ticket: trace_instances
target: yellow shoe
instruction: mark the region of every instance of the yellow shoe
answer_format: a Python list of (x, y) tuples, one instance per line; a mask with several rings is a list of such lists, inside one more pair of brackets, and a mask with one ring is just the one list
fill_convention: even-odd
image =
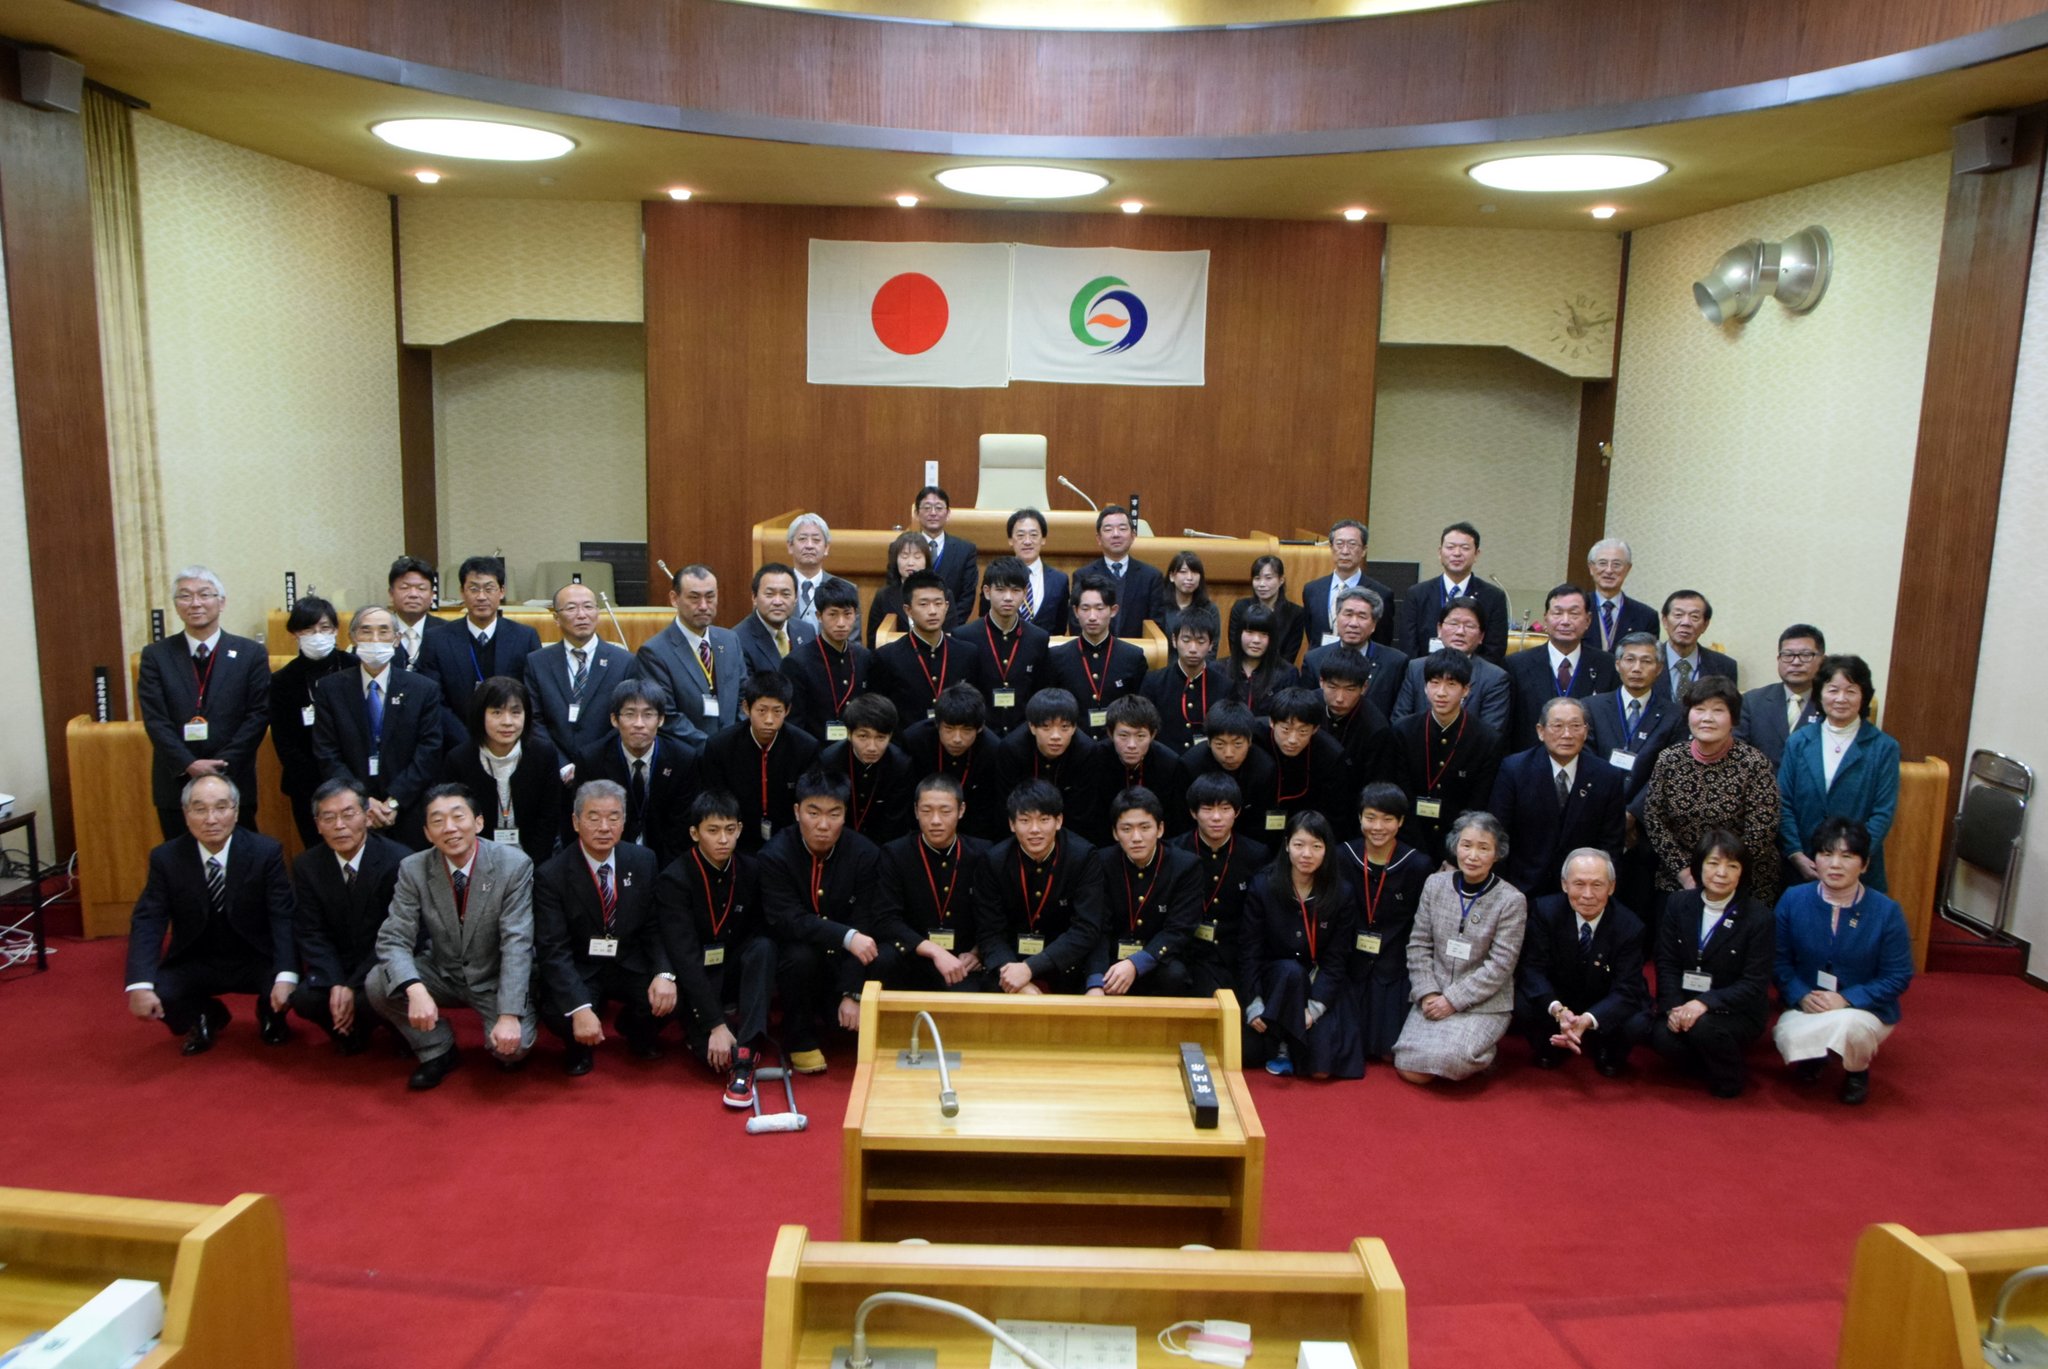
[(806, 1074), (821, 1074), (827, 1071), (827, 1062), (822, 1050), (813, 1049), (793, 1052), (790, 1057), (792, 1067), (796, 1072)]

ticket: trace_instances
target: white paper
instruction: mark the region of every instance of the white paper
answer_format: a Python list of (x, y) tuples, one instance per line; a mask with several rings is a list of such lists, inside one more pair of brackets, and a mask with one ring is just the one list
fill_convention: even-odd
[[(1015, 1320), (997, 1320), (998, 1326), (1058, 1369), (1138, 1369), (1136, 1327)], [(990, 1369), (1026, 1369), (1023, 1361), (997, 1342), (992, 1348)]]

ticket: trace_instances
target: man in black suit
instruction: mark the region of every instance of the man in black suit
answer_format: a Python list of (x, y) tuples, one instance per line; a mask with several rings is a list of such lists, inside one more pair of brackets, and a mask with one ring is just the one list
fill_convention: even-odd
[(613, 728), (579, 767), (580, 780), (607, 779), (622, 786), (628, 796), (623, 841), (651, 848), (660, 869), (688, 848), (687, 823), (690, 806), (697, 789), (697, 758), (688, 747), (663, 733), (670, 707), (667, 690), (651, 679), (636, 677), (615, 684), (608, 707)]
[(1078, 587), (1083, 577), (1095, 572), (1107, 576), (1117, 584), (1117, 613), (1110, 631), (1118, 638), (1140, 638), (1147, 619), (1165, 625), (1172, 600), (1163, 576), (1157, 569), (1132, 557), (1130, 551), (1136, 535), (1130, 513), (1120, 505), (1103, 505), (1096, 517), (1097, 540), (1102, 555), (1076, 572), (1073, 583)]
[(567, 779), (573, 781), (578, 760), (601, 742), (610, 726), (607, 704), (614, 686), (639, 674), (636, 656), (623, 647), (603, 641), (597, 634), (601, 613), (596, 594), (588, 585), (573, 583), (556, 591), (552, 609), (562, 639), (529, 655), (524, 666), (524, 680), (535, 707), (533, 733), (550, 741), (561, 759)]
[(1826, 650), (1824, 636), (1819, 628), (1804, 623), (1791, 625), (1780, 634), (1776, 659), (1778, 682), (1745, 693), (1735, 736), (1763, 753), (1776, 769), (1791, 733), (1822, 717), (1814, 681)]
[(1406, 653), (1383, 642), (1382, 627), (1393, 619), (1387, 608), (1393, 601), (1368, 588), (1339, 591), (1336, 595), (1335, 641), (1311, 649), (1305, 656), (1302, 669), (1302, 683), (1313, 686), (1319, 683), (1324, 665), (1340, 653), (1351, 652), (1363, 662), (1366, 670), (1365, 686), (1369, 698), (1384, 716), (1392, 717), (1409, 659)]
[(1511, 754), (1501, 763), (1492, 791), (1490, 809), (1510, 835), (1508, 855), (1502, 863), (1504, 877), (1531, 899), (1557, 892), (1564, 854), (1579, 848), (1598, 848), (1619, 861), (1625, 842), (1626, 775), (1597, 756), (1585, 753), (1590, 730), (1585, 702), (1560, 695), (1545, 702), (1535, 729), (1538, 745)]
[(1477, 600), (1483, 637), (1477, 654), (1497, 665), (1505, 659), (1508, 636), (1509, 605), (1504, 591), (1476, 575), (1472, 568), (1480, 552), (1480, 534), (1472, 524), (1460, 521), (1446, 527), (1440, 537), (1439, 556), (1442, 572), (1410, 588), (1399, 625), (1402, 648), (1412, 660), (1438, 649), (1442, 642), (1432, 637), (1444, 606), (1456, 598), (1469, 598)]
[(733, 629), (743, 651), (748, 673), (779, 671), (786, 658), (815, 639), (815, 625), (793, 617), (797, 595), (795, 575), (789, 566), (771, 561), (758, 569), (752, 579), (753, 612)]
[(925, 538), (930, 552), (929, 567), (946, 584), (949, 595), (949, 610), (944, 626), (948, 629), (956, 628), (965, 622), (978, 600), (980, 570), (977, 549), (973, 543), (947, 534), (946, 527), (950, 514), (950, 499), (945, 490), (937, 485), (926, 485), (919, 490), (914, 500), (913, 512), (920, 531)]
[(1143, 648), (1115, 637), (1113, 630), (1117, 617), (1119, 593), (1115, 578), (1101, 571), (1079, 572), (1072, 580), (1073, 618), (1079, 631), (1073, 639), (1053, 647), (1047, 655), (1046, 685), (1065, 689), (1082, 705), (1084, 732), (1099, 739), (1108, 725), (1108, 709), (1117, 699), (1139, 692), (1148, 664)]
[(1011, 513), (1006, 525), (1012, 555), (1026, 567), (1028, 580), (1022, 615), (1054, 636), (1068, 633), (1070, 617), (1069, 578), (1064, 572), (1045, 563), (1041, 551), (1047, 532), (1045, 516), (1040, 510), (1026, 508)]
[(602, 1018), (608, 1005), (619, 1005), (618, 1027), (636, 1058), (653, 1059), (661, 1054), (656, 1036), (677, 1003), (677, 989), (655, 910), (658, 864), (651, 850), (624, 842), (626, 794), (617, 783), (594, 779), (577, 787), (571, 820), (576, 840), (537, 867), (532, 881), (537, 974), (542, 981), (542, 1022), (567, 1043), (563, 1068), (572, 1077), (591, 1072), (595, 1047), (604, 1040)]
[(1081, 992), (1086, 986), (1087, 962), (1106, 929), (1100, 870), (1088, 842), (1063, 829), (1064, 807), (1056, 787), (1032, 780), (1011, 791), (1005, 809), (1011, 836), (989, 850), (975, 894), (976, 943), (981, 961), (1004, 993)]
[(1655, 635), (1649, 632), (1633, 632), (1621, 638), (1615, 663), (1621, 688), (1588, 699), (1594, 752), (1625, 773), (1627, 848), (1619, 860), (1619, 898), (1631, 907), (1643, 909), (1645, 918), (1653, 920), (1662, 898), (1655, 890), (1656, 861), (1640, 831), (1639, 811), (1657, 758), (1666, 747), (1687, 737), (1686, 711), (1655, 685), (1661, 670), (1661, 652)]
[(1588, 568), (1595, 590), (1594, 599), (1589, 605), (1593, 622), (1590, 639), (1603, 651), (1611, 655), (1618, 651), (1621, 638), (1633, 632), (1658, 633), (1660, 624), (1656, 609), (1649, 604), (1623, 594), (1623, 585), (1632, 568), (1632, 552), (1626, 542), (1614, 537), (1595, 542), (1588, 555)]
[[(1319, 687), (1327, 720), (1326, 731), (1341, 748), (1346, 772), (1342, 787), (1347, 806), (1355, 808), (1357, 796), (1367, 784), (1392, 777), (1392, 730), (1390, 720), (1373, 699), (1368, 683), (1372, 676), (1364, 654), (1344, 649), (1325, 659), (1321, 666)], [(1383, 656), (1399, 658), (1399, 652), (1382, 648)], [(1390, 681), (1394, 675), (1390, 669), (1384, 673)]]
[[(1436, 632), (1444, 648), (1465, 654), (1473, 669), (1468, 709), (1487, 723), (1506, 744), (1514, 713), (1514, 686), (1504, 667), (1480, 655), (1483, 643), (1483, 619), (1473, 599), (1452, 600), (1440, 610)], [(1425, 690), (1424, 659), (1409, 659), (1390, 719), (1396, 724), (1427, 711), (1429, 705)]]
[(257, 805), (256, 754), (268, 725), (270, 675), (266, 648), (259, 642), (224, 632), (218, 624), (227, 597), (218, 576), (203, 566), (188, 566), (177, 573), (173, 604), (185, 627), (182, 633), (148, 645), (141, 654), (137, 691), (138, 706), (152, 746), (151, 793), (166, 841), (188, 830), (180, 796), (189, 780), (215, 774), (229, 779), (244, 797), (239, 821), (254, 831)]
[(415, 851), (425, 847), (422, 799), (438, 777), (443, 754), (444, 709), (437, 685), (429, 678), (392, 665), (397, 649), (394, 613), (378, 605), (356, 610), (350, 625), (351, 648), (359, 663), (357, 670), (332, 673), (315, 686), (313, 750), (326, 779), (354, 779), (369, 796), (368, 812), (371, 829), (390, 834)]
[(1660, 688), (1674, 699), (1682, 699), (1687, 688), (1694, 680), (1706, 676), (1722, 676), (1739, 685), (1738, 664), (1734, 658), (1700, 645), (1700, 639), (1711, 622), (1713, 612), (1709, 601), (1698, 591), (1681, 589), (1666, 597), (1662, 614), (1666, 641), (1662, 647), (1663, 671)]
[(1106, 930), (1091, 954), (1088, 994), (1181, 997), (1193, 992), (1193, 981), (1182, 958), (1200, 923), (1204, 890), (1199, 860), (1190, 852), (1169, 846), (1165, 840), (1165, 814), (1157, 796), (1141, 789), (1119, 792), (1109, 804), (1114, 845), (1098, 849)]
[(953, 684), (970, 683), (970, 664), (966, 648), (947, 634), (945, 626), (950, 613), (947, 586), (935, 571), (912, 572), (903, 582), (904, 615), (911, 629), (873, 652), (873, 689), (890, 697), (905, 724), (933, 716), (937, 697)]
[(1383, 610), (1396, 602), (1391, 588), (1364, 573), (1368, 535), (1365, 523), (1346, 518), (1332, 524), (1328, 536), (1334, 568), (1333, 572), (1310, 581), (1303, 591), (1306, 637), (1310, 650), (1334, 643), (1338, 638), (1333, 612), (1336, 599), (1344, 590), (1364, 588), (1376, 593), (1381, 608), (1377, 611), (1374, 638), (1391, 649), (1397, 641), (1397, 615)]
[(425, 635), (454, 627), (450, 621), (436, 616), (430, 611), (435, 605), (436, 573), (434, 566), (419, 558), (402, 555), (392, 563), (387, 574), (388, 597), (397, 636), (395, 662), (400, 669), (414, 670), (422, 654)]
[(872, 675), (872, 652), (858, 640), (859, 604), (857, 587), (837, 577), (826, 577), (813, 596), (818, 631), (803, 650), (793, 649), (779, 667), (795, 687), (790, 722), (824, 745), (845, 741), (849, 731), (843, 715), (852, 700), (868, 692)]
[(303, 980), (290, 996), (290, 1008), (328, 1033), (338, 1054), (355, 1055), (367, 1047), (377, 1017), (365, 998), (365, 981), (377, 962), (376, 935), (389, 909), (399, 867), (408, 849), (370, 830), (367, 791), (354, 778), (326, 779), (312, 795), (314, 818), (323, 843), (304, 850), (292, 864), (298, 948), (305, 965)]
[(1510, 678), (1513, 698), (1511, 721), (1505, 737), (1510, 747), (1519, 750), (1529, 742), (1544, 703), (1554, 697), (1586, 698), (1615, 686), (1612, 657), (1584, 641), (1591, 622), (1585, 590), (1565, 583), (1550, 590), (1545, 605), (1546, 642), (1510, 655), (1504, 664)]
[(536, 630), (504, 618), (505, 572), (503, 560), (493, 556), (473, 556), (461, 563), (460, 580), (466, 615), (449, 630), (429, 633), (422, 641), (421, 656), (413, 670), (435, 681), (442, 695), (444, 745), (451, 749), (469, 740), (466, 722), (471, 694), (485, 679), (499, 675), (521, 678), (527, 658), (542, 647)]
[(294, 902), (280, 844), (261, 833), (237, 829), (238, 793), (225, 776), (207, 774), (187, 781), (181, 798), (188, 832), (152, 849), (146, 884), (133, 909), (126, 965), (128, 1010), (140, 1020), (161, 1020), (173, 1034), (186, 1036), (182, 1053), (193, 1056), (209, 1050), (230, 1016), (219, 994), (253, 993), (262, 1039), (273, 1046), (290, 1039), (285, 1013), (299, 978), (294, 937)]
[(1515, 1024), (1530, 1042), (1538, 1067), (1557, 1068), (1568, 1053), (1590, 1055), (1600, 1075), (1611, 1078), (1623, 1072), (1631, 1046), (1628, 1034), (1633, 1019), (1649, 1005), (1644, 973), (1646, 929), (1632, 911), (1614, 899), (1615, 867), (1603, 851), (1586, 848), (1572, 851), (1563, 866), (1563, 893), (1544, 896), (1531, 904), (1516, 980)]
[(951, 637), (967, 666), (966, 678), (980, 689), (989, 703), (989, 727), (1000, 735), (1007, 735), (1020, 725), (1031, 696), (1046, 684), (1045, 662), (1049, 649), (1049, 633), (1023, 616), (1024, 601), (1030, 585), (1030, 573), (1021, 561), (1005, 555), (990, 563), (981, 588), (986, 601), (984, 616), (955, 629)]
[(1161, 718), (1160, 741), (1170, 749), (1184, 753), (1202, 738), (1205, 720), (1210, 708), (1230, 698), (1230, 682), (1226, 667), (1212, 658), (1220, 630), (1219, 618), (1214, 605), (1194, 605), (1176, 618), (1170, 644), (1174, 654), (1166, 665), (1147, 674), (1139, 692), (1153, 703)]

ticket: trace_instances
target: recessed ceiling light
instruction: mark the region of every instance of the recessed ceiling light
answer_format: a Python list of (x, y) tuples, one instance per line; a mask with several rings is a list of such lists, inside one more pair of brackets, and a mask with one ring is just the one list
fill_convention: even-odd
[(442, 179), (440, 173), (430, 170), (422, 170), (413, 173), (416, 180), (423, 184), (430, 185), (436, 184)]
[(1142, 212), (1145, 207), (1142, 202), (1135, 200), (1128, 200), (1121, 203), (1121, 208), (1124, 213), (1133, 215)]
[(1671, 170), (1667, 163), (1643, 157), (1597, 154), (1545, 154), (1496, 159), (1475, 165), (1467, 172), (1476, 182), (1498, 189), (1528, 192), (1585, 191), (1620, 188), (1644, 184)]
[(666, 191), (669, 198), (678, 202), (691, 200), (692, 190), (682, 187), (672, 187)]
[(1352, 207), (1343, 211), (1343, 216), (1347, 221), (1356, 222), (1364, 220), (1368, 215), (1368, 210), (1360, 207)]
[(1617, 209), (1613, 206), (1598, 206), (1589, 210), (1591, 217), (1600, 220), (1610, 219), (1616, 215)]
[(902, 194), (894, 197), (896, 203), (899, 207), (908, 208), (915, 207), (919, 202), (918, 196), (909, 194)]
[(505, 161), (538, 161), (562, 156), (577, 145), (570, 139), (555, 132), (513, 124), (461, 119), (421, 118), (383, 121), (372, 126), (371, 132), (387, 143), (408, 150), (469, 159)]
[(1097, 173), (1068, 168), (1026, 165), (983, 165), (951, 168), (935, 173), (939, 183), (959, 193), (1007, 199), (1051, 199), (1075, 197), (1099, 191), (1109, 183), (1108, 178)]

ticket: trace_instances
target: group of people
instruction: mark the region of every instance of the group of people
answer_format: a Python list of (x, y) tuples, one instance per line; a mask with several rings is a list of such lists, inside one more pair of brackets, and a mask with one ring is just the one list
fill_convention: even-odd
[[(127, 976), (130, 1008), (205, 1052), (229, 1017), (220, 995), (253, 992), (263, 1040), (286, 1041), (294, 1012), (357, 1054), (386, 1021), (414, 1052), (413, 1088), (432, 1088), (461, 1061), (445, 1010), (477, 1011), (499, 1066), (521, 1068), (543, 1024), (563, 1040), (567, 1071), (587, 1074), (609, 1023), (636, 1056), (658, 1057), (668, 1020), (743, 1109), (771, 1034), (798, 1071), (823, 1070), (826, 1033), (856, 1028), (862, 985), (989, 992), (1199, 995), (1236, 990), (1250, 1056), (1273, 1073), (1354, 1078), (1379, 1059), (1415, 1083), (1464, 1079), (1487, 1069), (1512, 1028), (1547, 1069), (1579, 1054), (1614, 1076), (1643, 1043), (1733, 1097), (1778, 995), (1774, 1043), (1802, 1079), (1839, 1057), (1842, 1100), (1859, 1104), (1913, 968), (1902, 911), (1883, 892), (1882, 842), (1896, 803), (1899, 748), (1871, 723), (1871, 672), (1802, 623), (1781, 634), (1775, 683), (1740, 693), (1737, 663), (1701, 644), (1712, 610), (1703, 593), (1681, 589), (1656, 610), (1624, 593), (1632, 557), (1618, 540), (1593, 548), (1589, 589), (1561, 584), (1546, 597), (1543, 641), (1509, 655), (1506, 594), (1476, 575), (1480, 533), (1460, 522), (1440, 536), (1440, 571), (1400, 596), (1365, 575), (1366, 528), (1343, 519), (1329, 532), (1334, 569), (1291, 598), (1280, 561), (1264, 557), (1224, 622), (1190, 553), (1162, 573), (1133, 558), (1129, 513), (1099, 511), (1100, 559), (1068, 576), (1041, 561), (1045, 516), (1025, 509), (1009, 518), (1010, 554), (989, 560), (945, 530), (951, 501), (927, 486), (862, 635), (859, 591), (824, 570), (831, 529), (813, 514), (788, 528), (789, 562), (761, 566), (744, 620), (721, 628), (718, 577), (696, 564), (672, 576), (674, 622), (634, 652), (599, 639), (596, 595), (575, 583), (554, 595), (557, 643), (503, 617), (503, 563), (477, 556), (461, 564), (462, 618), (434, 616), (434, 568), (407, 557), (391, 565), (388, 602), (340, 613), (310, 596), (290, 611), (299, 656), (272, 675), (263, 645), (220, 629), (226, 589), (203, 567), (178, 574), (174, 602), (185, 631), (144, 651), (139, 686), (164, 834), (134, 916)], [(268, 730), (306, 849), (293, 864), (255, 828), (255, 750)], [(1157, 670), (1134, 641), (1151, 620), (1172, 647)]]

